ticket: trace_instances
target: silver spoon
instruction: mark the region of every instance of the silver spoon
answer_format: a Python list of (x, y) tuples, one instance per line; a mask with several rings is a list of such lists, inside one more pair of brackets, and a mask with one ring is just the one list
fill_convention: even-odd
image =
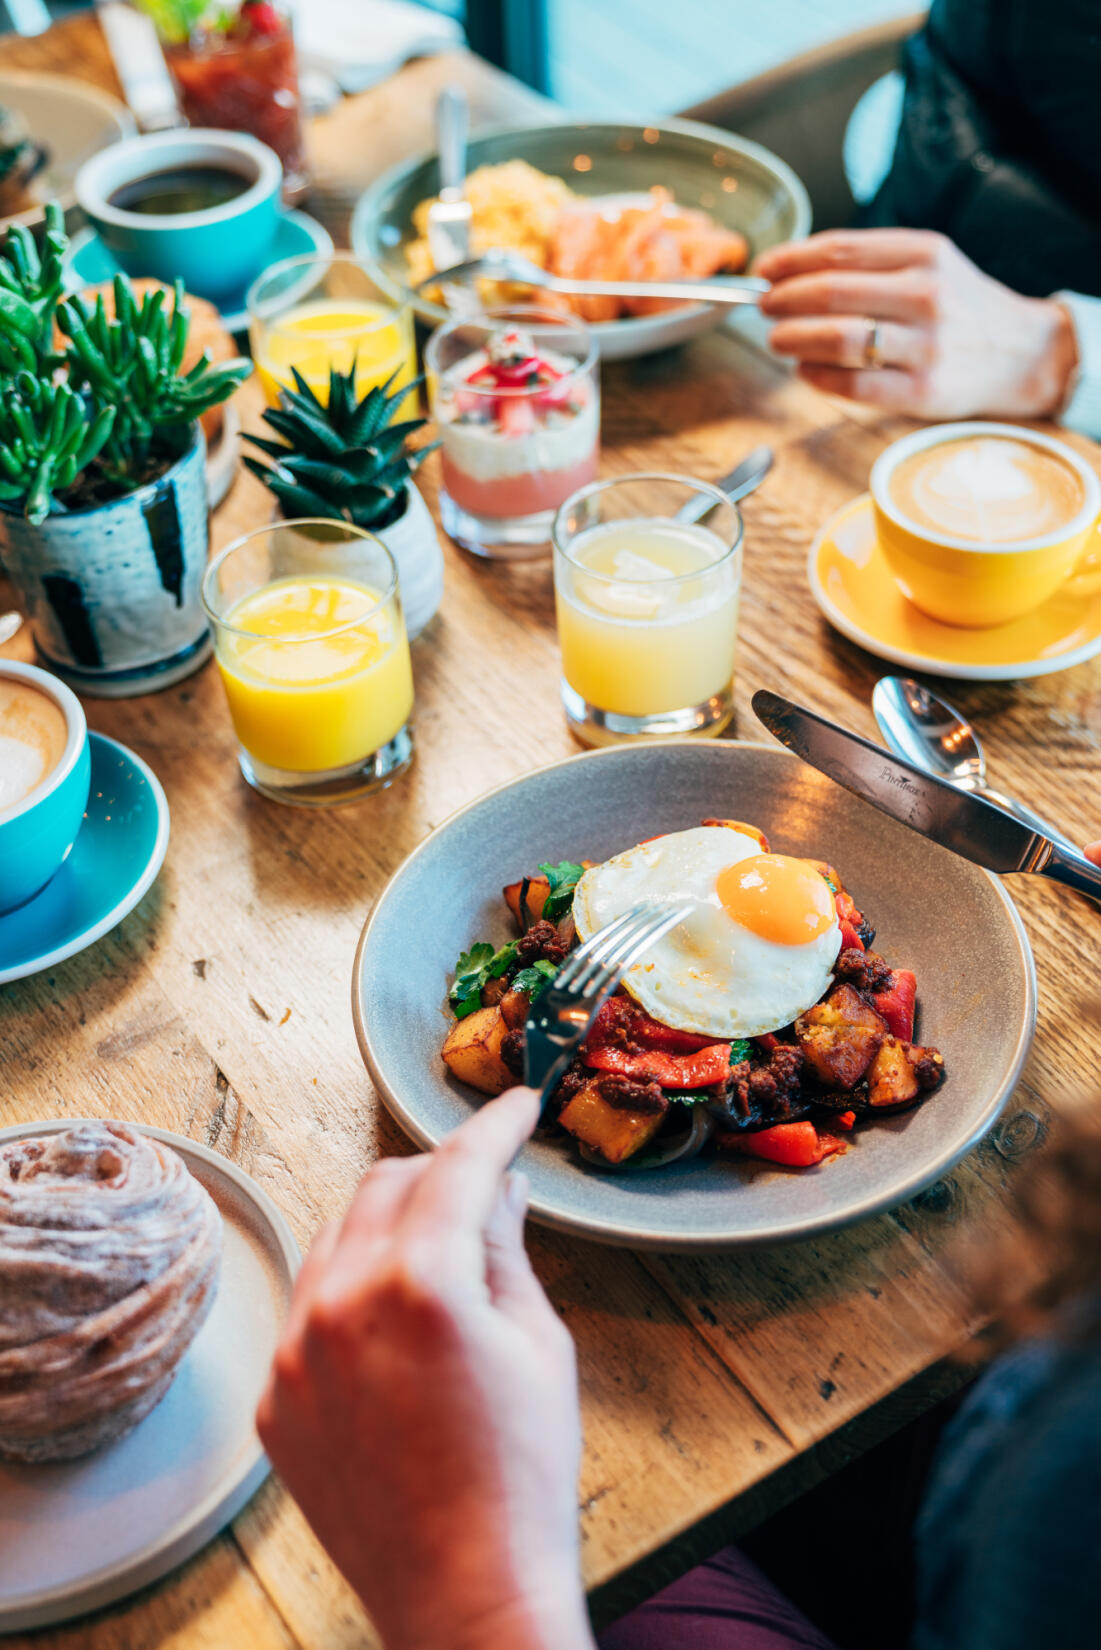
[[(724, 477), (712, 483), (732, 504), (747, 496), (757, 489), (770, 471), (774, 462), (774, 451), (765, 444), (753, 450)], [(716, 503), (704, 494), (690, 500), (676, 512), (675, 519), (679, 522), (690, 524), (698, 521), (712, 509), (717, 507)]]
[(1003, 809), (1034, 831), (1076, 848), (1059, 829), (1024, 805), (986, 785), (986, 759), (975, 729), (950, 705), (912, 678), (887, 677), (879, 679), (873, 691), (872, 708), (880, 729), (889, 747), (898, 755), (933, 774)]
[(18, 631), (23, 623), (23, 616), (14, 610), (0, 615), (0, 645), (6, 644)]
[[(735, 276), (655, 281), (620, 280), (608, 281), (573, 279), (554, 275), (520, 254), (504, 249), (489, 249), (480, 257), (450, 266), (443, 271), (449, 283), (468, 281), (481, 277), (570, 294), (651, 298), (656, 297), (725, 304), (755, 304), (761, 295), (770, 289), (770, 283), (757, 277)], [(414, 292), (440, 284), (440, 272), (436, 272), (415, 285)]]

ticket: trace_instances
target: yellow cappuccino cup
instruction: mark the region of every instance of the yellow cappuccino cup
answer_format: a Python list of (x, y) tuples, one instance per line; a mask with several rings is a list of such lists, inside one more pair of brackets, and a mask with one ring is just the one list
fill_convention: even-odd
[(1101, 480), (1068, 445), (1022, 426), (981, 421), (931, 426), (897, 440), (881, 454), (871, 470), (870, 487), (879, 541), (894, 578), (905, 596), (919, 609), (944, 623), (977, 628), (1002, 625), (1036, 608), (1061, 589), (1085, 595), (1101, 589)]

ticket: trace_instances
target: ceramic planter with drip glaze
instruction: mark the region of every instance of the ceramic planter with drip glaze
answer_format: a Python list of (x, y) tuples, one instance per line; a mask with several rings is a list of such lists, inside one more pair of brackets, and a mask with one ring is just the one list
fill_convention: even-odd
[(169, 686), (197, 670), (210, 655), (212, 644), (199, 596), (208, 550), (205, 444), (197, 424), (180, 435), (180, 456), (162, 475), (130, 494), (85, 510), (53, 514), (36, 526), (11, 509), (0, 509), (0, 558), (29, 615), (37, 651), (43, 663), (80, 692), (100, 697), (129, 697)]

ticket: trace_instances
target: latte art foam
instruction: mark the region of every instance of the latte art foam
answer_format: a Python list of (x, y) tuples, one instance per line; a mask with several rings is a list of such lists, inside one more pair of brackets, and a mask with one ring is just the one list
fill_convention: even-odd
[(0, 816), (21, 802), (49, 775), (61, 760), (67, 744), (68, 732), (65, 717), (52, 699), (24, 681), (0, 677)]
[(1083, 508), (1085, 493), (1077, 473), (1055, 454), (1026, 441), (999, 436), (978, 436), (943, 443), (910, 455), (898, 464), (889, 478), (889, 494), (894, 505), (918, 527), (981, 544), (1007, 544), (1048, 536), (1068, 526)]

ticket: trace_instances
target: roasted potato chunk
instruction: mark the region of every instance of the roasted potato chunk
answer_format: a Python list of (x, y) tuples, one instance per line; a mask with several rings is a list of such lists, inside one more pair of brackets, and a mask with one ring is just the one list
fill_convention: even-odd
[(909, 1105), (918, 1095), (920, 1087), (915, 1069), (908, 1056), (906, 1046), (894, 1038), (888, 1038), (882, 1044), (869, 1071), (869, 1103), (872, 1108), (882, 1110)]
[[(832, 991), (825, 1004), (815, 1005), (819, 1008), (827, 1008), (844, 1023), (856, 1026), (862, 1026), (887, 1033), (888, 1029), (886, 1022), (861, 996), (852, 985), (847, 983), (838, 986)], [(813, 1008), (810, 1013), (816, 1013)]]
[(914, 1103), (923, 1091), (930, 1091), (937, 1086), (943, 1075), (943, 1058), (936, 1049), (907, 1044), (892, 1037), (885, 1040), (868, 1073), (869, 1103), (874, 1110), (883, 1111), (903, 1109)]
[(865, 1026), (841, 1025), (809, 1025), (797, 1031), (806, 1065), (824, 1086), (845, 1091), (851, 1090), (865, 1075), (882, 1044), (884, 1034)]
[(796, 1033), (807, 1064), (824, 1086), (847, 1091), (852, 1089), (866, 1073), (887, 1034), (886, 1024), (849, 984), (835, 988), (827, 1000), (814, 1006), (796, 1020)]
[(507, 1029), (520, 1029), (524, 1026), (531, 1001), (531, 995), (527, 992), (509, 988), (500, 1000), (500, 1007)]
[(517, 924), (525, 932), (541, 918), (544, 904), (549, 894), (549, 881), (546, 877), (525, 878), (504, 887), (503, 896)]
[(454, 1025), (446, 1038), (442, 1051), (443, 1059), (457, 1079), (490, 1096), (496, 1096), (512, 1085), (514, 1078), (502, 1059), (501, 1046), (509, 1028), (498, 1005), (478, 1009)]
[(611, 1104), (603, 1095), (599, 1077), (587, 1081), (568, 1102), (559, 1115), (558, 1122), (580, 1141), (599, 1152), (611, 1163), (620, 1163), (641, 1149), (655, 1135), (662, 1124), (669, 1102), (651, 1111), (635, 1111)]
[(723, 827), (734, 830), (757, 840), (763, 853), (769, 853), (769, 844), (766, 835), (756, 827), (745, 822), (729, 819), (709, 818), (702, 821), (702, 825), (706, 827)]

